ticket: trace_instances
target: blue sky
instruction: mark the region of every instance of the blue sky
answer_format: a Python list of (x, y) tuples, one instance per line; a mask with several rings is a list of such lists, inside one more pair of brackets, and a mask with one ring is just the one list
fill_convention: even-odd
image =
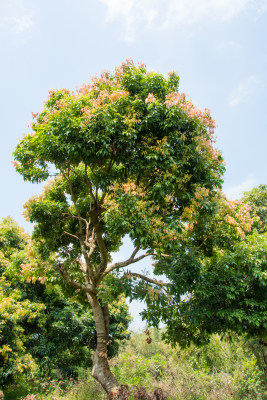
[[(189, 94), (195, 104), (202, 109), (209, 108), (217, 124), (217, 147), (222, 151), (226, 164), (224, 191), (232, 198), (237, 198), (241, 192), (266, 182), (267, 114), (267, 0), (78, 0), (74, 1), (68, 0), (0, 0), (0, 57), (1, 95), (0, 99), (1, 133), (0, 161), (1, 181), (0, 218), (11, 215), (26, 229), (30, 231), (31, 227), (22, 216), (23, 204), (31, 195), (40, 191), (40, 187), (25, 182), (14, 170), (11, 164), (13, 150), (19, 138), (30, 129), (26, 127), (31, 121), (31, 111), (39, 112), (51, 88), (72, 88), (90, 80), (91, 76), (105, 69), (111, 70), (127, 58), (145, 62), (148, 69), (167, 74), (171, 69), (180, 73), (180, 89)], [(122, 255), (128, 251), (126, 246)]]

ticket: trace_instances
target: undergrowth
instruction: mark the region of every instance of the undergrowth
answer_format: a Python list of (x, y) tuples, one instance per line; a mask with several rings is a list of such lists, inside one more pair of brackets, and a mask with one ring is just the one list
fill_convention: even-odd
[[(136, 387), (142, 386), (150, 393), (156, 388), (161, 388), (166, 393), (169, 400), (254, 400), (267, 400), (267, 393), (264, 378), (264, 366), (262, 360), (251, 344), (242, 339), (237, 337), (233, 340), (221, 340), (218, 335), (213, 335), (209, 344), (199, 348), (193, 345), (186, 349), (172, 348), (161, 340), (159, 330), (153, 329), (150, 334), (152, 342), (148, 345), (145, 333), (134, 334), (130, 340), (121, 347), (118, 357), (111, 360), (110, 364), (113, 372), (117, 377), (119, 382), (128, 384), (132, 394)], [(90, 375), (90, 370), (79, 369), (79, 380), (66, 382), (59, 379), (48, 380), (44, 381), (34, 377), (22, 378), (20, 383), (15, 386), (11, 386), (4, 391), (6, 400), (22, 400), (30, 393), (35, 394), (37, 400), (104, 400), (105, 395), (101, 387)]]

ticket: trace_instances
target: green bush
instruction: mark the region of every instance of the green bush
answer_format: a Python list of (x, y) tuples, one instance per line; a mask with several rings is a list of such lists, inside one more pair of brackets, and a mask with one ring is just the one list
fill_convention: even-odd
[[(185, 349), (174, 348), (161, 341), (159, 330), (151, 329), (150, 336), (152, 341), (149, 345), (146, 340), (148, 336), (144, 333), (133, 334), (130, 340), (121, 347), (119, 355), (111, 360), (111, 367), (121, 384), (128, 383), (132, 394), (137, 386), (141, 386), (151, 393), (155, 388), (160, 387), (166, 392), (169, 400), (267, 400), (267, 394), (264, 390), (264, 374), (253, 351), (253, 347), (242, 338), (237, 337), (221, 339), (218, 335), (213, 335), (209, 344), (199, 348), (193, 345)], [(78, 381), (60, 381), (55, 379), (48, 381), (41, 381), (34, 377), (30, 379), (22, 378), (21, 387), (11, 387), (5, 392), (6, 400), (21, 400), (29, 393), (35, 393), (38, 400), (102, 400), (105, 396), (103, 389), (91, 376), (90, 370), (79, 368)]]

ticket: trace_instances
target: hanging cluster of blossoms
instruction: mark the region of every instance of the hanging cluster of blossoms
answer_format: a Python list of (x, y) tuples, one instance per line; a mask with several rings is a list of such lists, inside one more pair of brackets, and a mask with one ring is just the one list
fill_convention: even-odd
[(193, 119), (197, 119), (199, 120), (207, 127), (208, 133), (210, 137), (214, 134), (215, 126), (216, 128), (215, 120), (211, 117), (210, 112), (206, 107), (204, 111), (199, 110), (196, 106), (195, 107), (191, 101), (192, 100), (186, 100), (186, 96), (185, 93), (174, 92), (167, 96), (166, 105), (166, 107), (169, 108), (174, 106), (178, 106), (185, 111), (188, 117)]
[(125, 193), (135, 195), (142, 197), (145, 197), (145, 193), (142, 188), (137, 186), (134, 182), (127, 182), (129, 183), (122, 184), (122, 188)]
[[(215, 198), (217, 205), (219, 205), (214, 220), (217, 227), (216, 229), (220, 229), (225, 233), (230, 232), (240, 238), (244, 238), (251, 230), (254, 223), (259, 219), (251, 216), (251, 207), (239, 200), (234, 201), (228, 200), (222, 192), (218, 191)], [(198, 218), (198, 214), (203, 204), (204, 204), (210, 193), (209, 189), (202, 187), (196, 189), (194, 197), (191, 202), (190, 206), (185, 207), (182, 214), (182, 224), (186, 231), (193, 229)]]
[(76, 87), (76, 93), (79, 95), (85, 95), (92, 92), (99, 90), (100, 87), (103, 86), (114, 88), (114, 86), (118, 85), (119, 81), (119, 77), (123, 74), (126, 68), (134, 65), (132, 59), (128, 59), (127, 61), (120, 66), (116, 66), (114, 70), (114, 74), (112, 77), (109, 71), (103, 71), (100, 75), (100, 76), (95, 75), (91, 78), (91, 82), (92, 83), (88, 84), (83, 83), (81, 87)]
[[(211, 159), (216, 160), (219, 158), (220, 154), (220, 152), (212, 146), (211, 141), (206, 139), (201, 136), (197, 136), (199, 137), (196, 137), (197, 143), (197, 149), (199, 153), (207, 153), (207, 154)], [(220, 162), (224, 163), (223, 160)]]
[[(125, 62), (123, 62), (120, 66), (116, 66), (114, 70), (114, 71), (117, 76), (121, 76), (126, 70), (126, 69), (130, 67), (134, 67), (134, 62), (132, 58), (132, 57), (128, 58), (127, 58)], [(144, 66), (143, 62), (140, 66)]]
[(183, 104), (185, 101), (186, 96), (185, 93), (174, 92), (167, 96), (166, 104), (167, 108), (169, 108), (173, 106), (177, 106)]
[[(112, 103), (119, 100), (124, 97), (128, 96), (130, 94), (125, 90), (117, 90), (110, 92), (106, 90), (103, 90), (99, 92), (97, 97), (90, 99), (90, 107), (89, 105), (82, 108), (82, 113), (86, 120), (89, 120), (94, 112), (94, 110), (105, 106), (110, 103)], [(82, 126), (84, 126), (84, 123), (82, 123)]]
[(152, 103), (156, 102), (156, 99), (154, 95), (152, 94), (154, 93), (149, 93), (146, 99), (145, 100), (146, 103)]
[(251, 216), (250, 212), (252, 208), (249, 205), (245, 204), (238, 200), (234, 201), (228, 201), (228, 206), (229, 212), (225, 217), (225, 221), (229, 224), (236, 227), (238, 233), (241, 237), (245, 237), (245, 232), (250, 232), (253, 225), (255, 221), (254, 220)]
[(55, 105), (58, 110), (59, 109), (60, 109), (66, 106), (67, 104), (66, 100), (63, 98), (60, 99), (55, 102)]
[(97, 98), (91, 100), (91, 105), (94, 107), (98, 107), (102, 105), (116, 101), (125, 96), (129, 95), (129, 93), (125, 90), (117, 90), (110, 92), (106, 90), (101, 90), (103, 91), (100, 91), (97, 97)]
[[(119, 66), (114, 67), (114, 76), (108, 71), (104, 70), (100, 75), (101, 76), (95, 75), (91, 78), (91, 84), (84, 84), (80, 87), (76, 87), (76, 93), (79, 95), (85, 95), (92, 92), (97, 91), (103, 86), (114, 88), (119, 84), (120, 78), (127, 69), (127, 68), (134, 67), (134, 63), (132, 58), (129, 58)], [(144, 68), (146, 64), (140, 63), (139, 66)]]
[(39, 116), (39, 115), (38, 111), (37, 113), (32, 112), (32, 118), (35, 119)]
[(196, 189), (195, 194), (195, 198), (199, 200), (205, 198), (209, 195), (210, 190), (208, 188), (202, 187), (200, 187)]

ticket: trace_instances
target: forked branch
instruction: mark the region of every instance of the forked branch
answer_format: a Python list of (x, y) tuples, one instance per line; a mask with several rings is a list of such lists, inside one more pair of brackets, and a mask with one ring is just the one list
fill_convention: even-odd
[(73, 280), (69, 274), (64, 264), (62, 263), (57, 264), (57, 266), (59, 269), (62, 275), (67, 281), (70, 285), (77, 289), (81, 290), (84, 292), (91, 294), (95, 292), (93, 285), (87, 284), (86, 286), (79, 283)]
[(155, 255), (152, 253), (147, 253), (135, 258), (135, 256), (139, 250), (140, 248), (140, 246), (138, 245), (132, 254), (129, 259), (122, 262), (118, 262), (111, 265), (105, 270), (102, 276), (103, 277), (107, 275), (112, 271), (118, 268), (122, 268), (134, 263), (135, 263), (145, 258), (146, 257)]

